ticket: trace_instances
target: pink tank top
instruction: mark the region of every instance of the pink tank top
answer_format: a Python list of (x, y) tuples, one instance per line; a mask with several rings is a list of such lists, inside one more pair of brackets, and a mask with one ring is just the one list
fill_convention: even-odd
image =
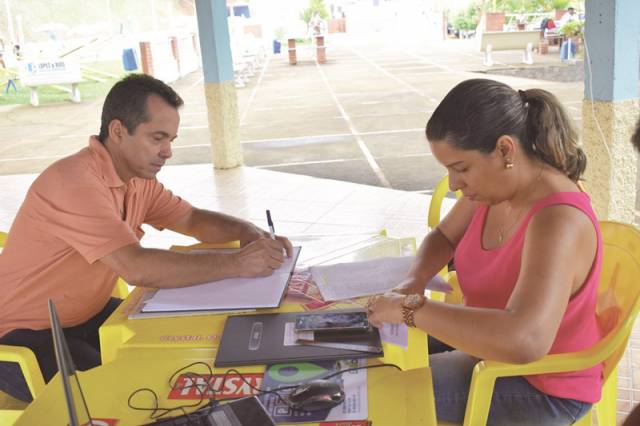
[[(468, 228), (455, 251), (455, 264), (461, 289), (465, 296), (465, 306), (504, 309), (518, 279), (525, 235), (529, 220), (542, 208), (555, 205), (570, 205), (580, 210), (592, 220), (597, 236), (597, 250), (593, 265), (581, 289), (571, 297), (568, 304), (549, 354), (573, 352), (592, 347), (601, 337), (596, 316), (596, 306), (602, 256), (602, 241), (598, 221), (592, 208), (588, 194), (576, 192), (563, 192), (550, 195), (534, 204), (513, 236), (502, 245), (490, 250), (482, 249), (482, 233), (488, 210), (488, 206), (480, 206), (475, 212)], [(599, 364), (591, 368), (575, 372), (526, 376), (525, 378), (535, 388), (548, 395), (593, 403), (600, 399), (602, 380), (602, 365)]]

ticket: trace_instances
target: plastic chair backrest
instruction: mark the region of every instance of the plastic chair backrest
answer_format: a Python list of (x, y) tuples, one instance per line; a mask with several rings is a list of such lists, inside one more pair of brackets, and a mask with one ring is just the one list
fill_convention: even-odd
[[(449, 180), (448, 175), (445, 175), (437, 184), (432, 194), (428, 212), (427, 224), (429, 229), (434, 229), (439, 224), (441, 217), (441, 210), (444, 198), (450, 192), (449, 187)], [(455, 194), (458, 199), (461, 195), (461, 191), (456, 191)]]
[[(444, 198), (450, 192), (449, 187), (449, 179), (447, 174), (437, 184), (432, 194), (428, 212), (427, 224), (429, 230), (433, 230), (439, 224), (441, 216), (441, 210)], [(440, 273), (448, 282), (452, 288), (451, 292), (444, 294), (437, 292), (433, 292), (431, 298), (438, 301), (443, 301), (447, 303), (459, 304), (462, 303), (463, 297), (456, 278), (455, 273), (449, 274), (446, 267)], [(461, 196), (461, 191), (454, 192), (458, 198)]]
[(604, 247), (601, 277), (598, 291), (597, 312), (598, 321), (603, 336), (621, 334), (625, 335), (622, 344), (604, 360), (604, 377), (607, 378), (615, 368), (623, 354), (636, 317), (640, 309), (640, 284), (637, 280), (640, 276), (640, 231), (633, 226), (620, 223), (602, 221), (600, 223)]

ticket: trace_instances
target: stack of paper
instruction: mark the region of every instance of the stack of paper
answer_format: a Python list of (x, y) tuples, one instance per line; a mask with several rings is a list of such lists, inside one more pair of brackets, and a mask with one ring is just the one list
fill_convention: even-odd
[(301, 247), (294, 247), (294, 254), (285, 260), (279, 269), (275, 270), (271, 276), (259, 278), (234, 278), (180, 288), (158, 290), (145, 304), (141, 312), (203, 311), (208, 310), (229, 310), (263, 308), (273, 308), (278, 307), (283, 297), (287, 285), (293, 272)]
[[(404, 257), (386, 257), (365, 261), (311, 267), (310, 271), (314, 281), (317, 285), (325, 301), (335, 301), (383, 293), (397, 286), (407, 275), (414, 259), (411, 255)], [(441, 277), (436, 276), (427, 285), (428, 289), (446, 290), (448, 286)]]

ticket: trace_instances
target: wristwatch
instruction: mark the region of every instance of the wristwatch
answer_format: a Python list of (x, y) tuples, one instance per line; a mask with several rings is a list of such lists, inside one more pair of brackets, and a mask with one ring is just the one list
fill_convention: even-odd
[(420, 308), (424, 305), (426, 299), (424, 295), (420, 294), (409, 294), (404, 297), (402, 303), (402, 314), (403, 320), (406, 325), (410, 327), (416, 327), (414, 320), (415, 311)]

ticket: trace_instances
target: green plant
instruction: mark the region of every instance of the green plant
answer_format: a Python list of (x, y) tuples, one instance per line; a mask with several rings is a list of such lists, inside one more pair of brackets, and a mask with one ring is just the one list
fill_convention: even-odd
[(283, 40), (285, 37), (286, 31), (285, 27), (281, 26), (275, 28), (274, 33), (275, 39), (278, 40)]
[(558, 9), (563, 10), (567, 9), (570, 5), (580, 8), (584, 4), (584, 0), (482, 0), (482, 9), (485, 11), (500, 11), (508, 13), (529, 13), (549, 11)]
[(549, 1), (548, 1), (550, 9), (565, 10), (568, 8), (571, 3), (571, 0), (551, 0)]
[(313, 15), (317, 12), (322, 19), (328, 19), (329, 15), (323, 0), (310, 0), (307, 8), (300, 12), (300, 19), (304, 21), (308, 25)]
[(565, 24), (557, 31), (566, 37), (582, 37), (583, 33), (584, 26), (584, 22), (580, 21), (570, 21)]
[(453, 25), (455, 29), (462, 30), (475, 30), (479, 21), (478, 10), (473, 4), (468, 7), (466, 11), (462, 11), (455, 16), (453, 20)]

